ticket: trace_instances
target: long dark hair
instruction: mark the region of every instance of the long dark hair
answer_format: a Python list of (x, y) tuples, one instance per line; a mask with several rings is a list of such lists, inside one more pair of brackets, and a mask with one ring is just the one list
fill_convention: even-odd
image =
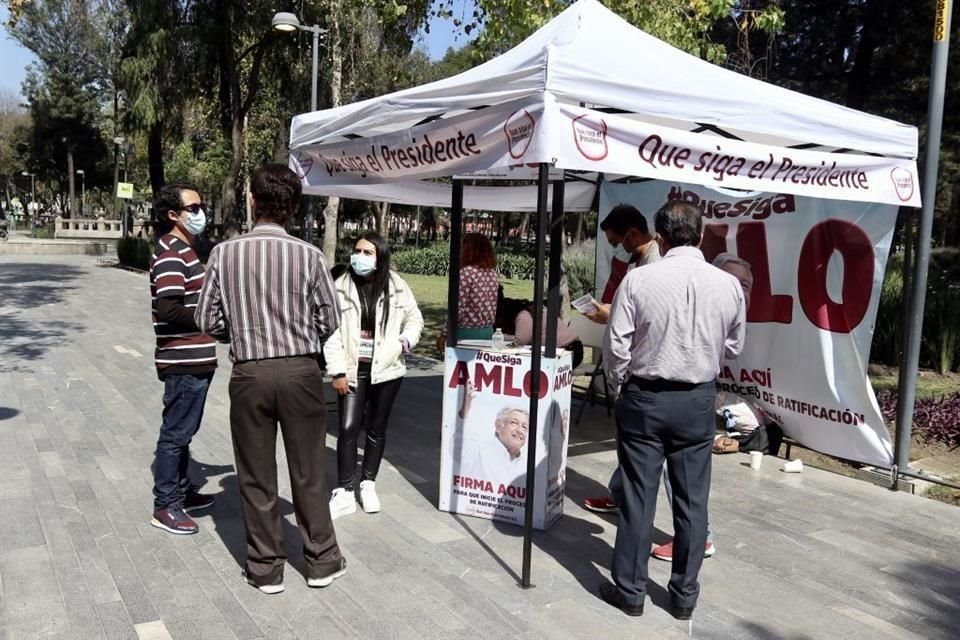
[[(391, 251), (388, 243), (380, 234), (374, 231), (368, 231), (361, 234), (354, 243), (354, 249), (360, 240), (364, 240), (374, 245), (376, 252), (376, 269), (369, 281), (372, 285), (373, 300), (374, 304), (383, 296), (384, 308), (381, 328), (385, 328), (389, 317), (390, 305), (390, 294), (389, 287), (391, 278), (390, 261)], [(350, 271), (355, 280), (366, 280), (356, 275), (351, 267)]]

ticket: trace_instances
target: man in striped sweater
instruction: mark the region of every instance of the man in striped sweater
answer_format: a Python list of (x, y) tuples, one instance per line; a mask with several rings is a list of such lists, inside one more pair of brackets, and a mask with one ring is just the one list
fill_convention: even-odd
[(157, 194), (154, 204), (154, 215), (158, 237), (157, 246), (150, 262), (150, 280), (153, 322), (157, 338), (155, 361), (159, 378), (165, 383), (162, 422), (156, 450), (154, 476), (154, 511), (151, 525), (175, 534), (194, 534), (199, 527), (187, 513), (209, 507), (215, 502), (212, 496), (200, 494), (191, 483), (188, 474), (190, 442), (200, 427), (207, 393), (217, 365), (215, 340), (200, 331), (193, 317), (206, 272), (191, 244), (206, 225), (204, 207), (196, 187), (185, 182), (165, 185)]

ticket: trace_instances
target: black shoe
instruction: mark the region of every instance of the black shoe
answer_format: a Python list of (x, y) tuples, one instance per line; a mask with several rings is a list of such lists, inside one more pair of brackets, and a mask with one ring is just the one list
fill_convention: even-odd
[(602, 599), (609, 604), (619, 609), (626, 614), (632, 616), (642, 616), (644, 607), (643, 604), (633, 605), (626, 602), (623, 595), (614, 584), (607, 583), (601, 586), (599, 590), (599, 594)]
[(284, 590), (283, 577), (281, 574), (272, 584), (257, 584), (252, 577), (247, 574), (245, 570), (242, 571), (242, 576), (249, 585), (254, 587), (263, 593), (269, 595), (281, 594)]
[(675, 619), (680, 620), (689, 620), (692, 618), (694, 607), (677, 607), (675, 606), (671, 608), (671, 613)]
[(314, 588), (324, 588), (333, 583), (333, 581), (345, 575), (346, 569), (346, 559), (341, 557), (340, 568), (326, 576), (322, 577), (308, 577), (306, 580), (307, 586)]
[(183, 507), (184, 511), (191, 513), (195, 511), (202, 510), (210, 507), (215, 503), (215, 499), (214, 495), (204, 494), (192, 491), (186, 494), (183, 501)]

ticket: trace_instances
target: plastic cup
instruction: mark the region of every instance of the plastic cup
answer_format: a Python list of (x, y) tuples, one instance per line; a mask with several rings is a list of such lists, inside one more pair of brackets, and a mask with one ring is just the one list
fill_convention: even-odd
[(803, 463), (801, 459), (796, 459), (791, 461), (787, 462), (783, 465), (783, 471), (786, 473), (802, 473), (803, 469)]
[(763, 453), (759, 451), (750, 451), (750, 469), (757, 470), (761, 468)]

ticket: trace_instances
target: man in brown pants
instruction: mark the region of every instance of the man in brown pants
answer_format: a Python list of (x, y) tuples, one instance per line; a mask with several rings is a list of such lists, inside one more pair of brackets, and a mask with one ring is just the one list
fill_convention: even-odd
[(209, 258), (207, 274), (195, 317), (202, 331), (229, 343), (234, 364), (229, 386), (231, 429), (247, 543), (247, 557), (244, 572), (247, 582), (267, 594), (283, 592), (284, 551), (281, 520), (277, 505), (276, 435), (279, 422), (288, 463), (295, 514), (303, 540), (309, 587), (326, 587), (345, 573), (345, 562), (338, 547), (329, 509), (329, 497), (325, 484), (325, 411), (322, 376), (317, 359), (324, 342), (338, 327), (341, 309), (321, 250), (286, 233), (284, 226), (290, 214), (298, 208), (301, 192), (300, 180), (288, 167), (274, 163), (257, 169), (251, 180), (251, 200), (256, 225), (250, 233), (216, 245)]

